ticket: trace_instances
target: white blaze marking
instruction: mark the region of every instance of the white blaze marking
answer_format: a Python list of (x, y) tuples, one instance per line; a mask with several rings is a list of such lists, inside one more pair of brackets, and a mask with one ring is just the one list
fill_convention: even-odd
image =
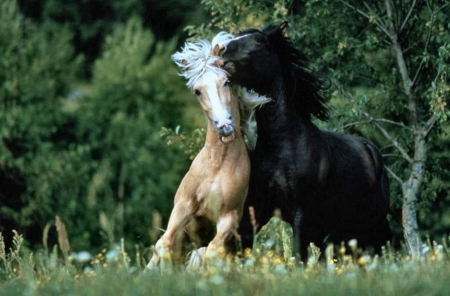
[(220, 97), (219, 90), (217, 87), (218, 80), (216, 74), (212, 73), (207, 73), (196, 82), (196, 87), (206, 92), (202, 95), (205, 95), (209, 101), (211, 107), (212, 115), (211, 119), (218, 122), (217, 125), (219, 127), (233, 123), (229, 120), (230, 114), (226, 108), (222, 104)]

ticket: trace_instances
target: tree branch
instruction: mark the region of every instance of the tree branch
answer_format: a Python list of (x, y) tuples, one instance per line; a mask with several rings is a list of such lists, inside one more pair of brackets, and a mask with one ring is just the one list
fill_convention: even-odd
[(400, 45), (397, 38), (397, 33), (394, 26), (392, 18), (392, 9), (390, 0), (385, 0), (386, 11), (388, 16), (388, 20), (389, 26), (388, 25), (389, 33), (389, 37), (392, 42), (392, 47), (396, 54), (397, 60), (397, 64), (402, 78), (404, 91), (408, 99), (408, 107), (411, 113), (412, 120), (414, 128), (418, 126), (418, 118), (416, 102), (415, 98), (412, 92), (412, 82), (409, 76), (408, 70), (404, 56)]
[(399, 182), (400, 185), (403, 186), (403, 182), (404, 183), (402, 179), (392, 171), (389, 167), (385, 166), (386, 169), (391, 176), (398, 182)]
[(440, 12), (442, 10), (449, 5), (450, 5), (450, 2), (447, 2), (447, 3), (440, 7), (436, 12), (436, 14)]
[(424, 132), (423, 136), (424, 138), (427, 137), (430, 132), (436, 123), (437, 122), (437, 118), (436, 115), (432, 115), (427, 122), (424, 127)]
[[(371, 19), (369, 15), (368, 15), (363, 11), (359, 9), (358, 9), (347, 2), (342, 0), (339, 1), (348, 7), (354, 10), (365, 17), (370, 20)], [(378, 20), (376, 20), (375, 23), (386, 35), (389, 35), (387, 30), (382, 23)]]
[(394, 158), (399, 158), (405, 160), (403, 156), (395, 154), (382, 154), (383, 158), (391, 157)]
[(403, 124), (404, 123), (397, 122), (390, 120), (382, 118), (377, 118), (379, 119), (373, 119), (378, 122), (383, 122), (388, 123), (394, 125), (396, 125), (408, 130), (408, 131), (413, 132), (413, 129)]
[[(390, 141), (393, 145), (400, 153), (403, 157), (404, 159), (408, 161), (408, 163), (413, 163), (413, 160), (398, 142), (395, 138), (390, 135), (388, 131), (381, 126), (372, 116), (365, 111), (358, 108), (361, 113), (381, 132), (386, 139)], [(341, 86), (335, 80), (334, 82), (335, 84), (338, 89), (344, 96), (348, 98), (353, 105), (356, 105), (355, 101), (351, 95)]]
[(416, 0), (414, 0), (407, 14), (407, 15), (404, 20), (402, 24), (399, 29), (399, 32), (401, 32), (404, 28), (409, 19), (414, 8), (416, 4)]
[[(385, 129), (380, 125), (378, 123), (374, 122), (373, 124), (375, 125), (384, 136), (387, 140), (388, 139), (401, 154), (406, 161), (408, 161), (408, 163), (413, 163), (413, 160), (398, 142), (397, 140), (388, 133), (386, 129)], [(367, 116), (369, 116), (368, 113)]]
[(345, 130), (347, 128), (363, 124), (366, 124), (372, 122), (369, 120), (365, 120), (367, 121), (362, 121), (354, 122), (347, 124), (343, 125), (340, 127), (334, 130), (340, 130), (338, 129)]
[[(378, 19), (376, 19), (375, 22), (380, 28), (381, 29), (387, 34), (389, 33), (387, 32), (385, 24), (384, 24)], [(367, 8), (369, 12), (375, 15), (377, 14), (375, 13), (374, 13), (372, 8), (364, 1), (363, 3), (366, 8)]]
[(370, 117), (373, 118), (368, 120), (362, 121), (354, 122), (343, 125), (335, 129), (341, 129), (343, 130), (350, 127), (359, 125), (364, 124), (366, 124), (374, 122), (383, 122), (398, 126), (402, 128), (406, 129), (411, 132), (413, 132), (413, 130), (409, 127), (403, 124), (404, 123), (397, 122), (383, 118), (376, 118)]
[[(434, 14), (432, 11), (431, 6), (430, 8), (427, 2), (427, 5), (431, 12), (430, 28), (429, 29), (427, 39), (425, 44), (424, 53), (425, 54), (429, 53), (428, 52), (428, 47), (431, 36), (433, 30)], [(414, 85), (417, 80), (419, 74), (424, 62), (423, 58), (416, 72), (413, 80), (412, 81), (412, 86)]]

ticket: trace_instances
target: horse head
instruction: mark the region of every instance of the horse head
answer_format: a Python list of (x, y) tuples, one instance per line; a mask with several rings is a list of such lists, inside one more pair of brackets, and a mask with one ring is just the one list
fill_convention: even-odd
[(298, 115), (307, 120), (311, 119), (311, 115), (323, 120), (327, 119), (327, 110), (320, 92), (329, 87), (323, 79), (314, 75), (307, 66), (308, 62), (305, 56), (294, 47), (292, 40), (285, 35), (287, 21), (280, 24), (272, 24), (266, 27), (261, 31), (253, 28), (242, 31), (238, 37), (226, 41), (224, 53), (222, 53), (223, 67), (230, 75), (230, 81), (255, 91), (260, 94), (270, 96), (273, 101), (286, 100), (290, 109), (294, 110)]
[(238, 37), (227, 41), (226, 48), (222, 54), (222, 58), (224, 63), (224, 69), (231, 75), (230, 80), (249, 89), (252, 89), (261, 94), (268, 95), (270, 91), (269, 87), (277, 78), (281, 76), (281, 68), (278, 53), (273, 45), (279, 40), (283, 40), (285, 29), (287, 26), (287, 21), (279, 25), (272, 25), (261, 31), (256, 29), (248, 29), (241, 32)]
[(227, 143), (235, 139), (235, 131), (240, 129), (240, 125), (239, 108), (237, 100), (232, 100), (232, 95), (228, 85), (228, 81), (227, 72), (219, 67), (222, 63), (221, 59), (218, 55), (222, 48), (222, 44), (228, 39), (232, 39), (231, 35), (225, 33), (221, 33), (213, 39), (212, 43), (205, 40), (201, 40), (194, 43), (186, 43), (182, 51), (172, 55), (172, 59), (182, 71), (180, 75), (188, 79), (188, 86), (198, 98), (199, 102), (203, 109), (206, 116), (217, 132), (221, 137), (222, 142)]

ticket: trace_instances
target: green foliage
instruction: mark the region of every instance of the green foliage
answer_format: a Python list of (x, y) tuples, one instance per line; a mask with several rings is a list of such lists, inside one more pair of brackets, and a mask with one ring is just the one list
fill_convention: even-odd
[(259, 28), (263, 23), (286, 18), (289, 12), (288, 7), (294, 4), (295, 1), (275, 1), (271, 0), (267, 1), (239, 0), (236, 1), (224, 0), (217, 1), (213, 0), (201, 0), (201, 4), (207, 8), (211, 15), (211, 20), (207, 26), (203, 25), (199, 27), (191, 26), (187, 27), (187, 28), (191, 35), (195, 35), (201, 37), (211, 36), (211, 29), (224, 29), (232, 34), (236, 34), (243, 29), (250, 27)]
[(133, 18), (125, 25), (116, 25), (113, 34), (106, 37), (102, 56), (94, 65), (92, 84), (75, 84), (75, 77), (82, 60), (75, 57), (71, 44), (72, 34), (67, 27), (34, 23), (20, 15), (15, 0), (0, 0), (0, 169), (0, 232), (4, 233), (7, 248), (12, 244), (12, 229), (18, 229), (35, 248), (38, 244), (51, 245), (56, 242), (56, 231), (48, 230), (57, 214), (65, 222), (73, 250), (116, 243), (121, 236), (138, 244), (150, 244), (151, 216), (160, 213), (166, 218), (173, 202), (173, 196), (181, 176), (187, 169), (189, 159), (176, 149), (167, 148), (159, 133), (162, 126), (188, 125), (184, 120), (183, 108), (189, 93), (172, 63), (169, 55), (175, 51), (175, 42), (157, 42), (151, 32), (144, 29), (139, 18)]
[[(71, 211), (74, 207), (69, 198), (79, 193), (75, 184), (86, 181), (83, 177), (83, 172), (71, 166), (82, 158), (82, 153), (72, 149), (60, 150), (58, 146), (64, 146), (65, 125), (70, 124), (71, 118), (62, 111), (63, 97), (67, 92), (77, 70), (80, 60), (73, 57), (74, 51), (70, 44), (72, 34), (64, 27), (57, 27), (46, 25), (37, 25), (22, 17), (19, 12), (15, 0), (1, 0), (0, 5), (0, 149), (0, 179), (2, 183), (0, 190), (0, 230), (10, 229), (11, 224), (26, 233), (24, 227), (32, 228), (47, 223), (57, 210)], [(62, 198), (68, 198), (64, 207), (60, 207)], [(29, 236), (39, 239), (40, 234), (36, 233)]]
[[(173, 126), (183, 123), (183, 109), (188, 91), (182, 80), (178, 78), (175, 67), (171, 65), (170, 54), (175, 51), (174, 42), (166, 43), (156, 42), (151, 32), (143, 28), (139, 18), (132, 18), (124, 25), (117, 25), (113, 34), (106, 38), (102, 57), (94, 64), (91, 94), (79, 102), (77, 113), (80, 118), (79, 133), (86, 142), (92, 158), (91, 171), (91, 178), (88, 184), (87, 196), (83, 201), (97, 227), (102, 229), (111, 244), (121, 237), (132, 238), (135, 242), (149, 244), (148, 234), (151, 227), (150, 218), (153, 211), (160, 211), (167, 217), (173, 203), (173, 195), (180, 179), (180, 174), (185, 172), (188, 159), (176, 150), (168, 148), (160, 138), (159, 131), (162, 126)], [(92, 228), (89, 235), (93, 241), (96, 235)]]
[(174, 130), (164, 127), (161, 129), (160, 136), (166, 140), (166, 145), (170, 146), (174, 145), (180, 149), (189, 156), (189, 159), (193, 160), (195, 157), (203, 147), (205, 142), (206, 134), (205, 128), (199, 128), (192, 130), (191, 134), (187, 134), (180, 132), (180, 126), (177, 126)]
[(87, 61), (83, 69), (84, 74), (90, 73), (90, 67), (101, 51), (101, 47), (104, 37), (110, 34), (116, 23), (125, 23), (130, 17), (134, 15), (144, 19), (146, 28), (151, 28), (158, 40), (169, 40), (191, 19), (204, 19), (197, 1), (187, 0), (168, 0), (164, 1), (152, 0), (129, 0), (115, 1), (93, 0), (74, 0), (64, 3), (58, 0), (20, 0), (20, 7), (25, 16), (32, 18), (36, 21), (46, 23), (50, 22), (57, 26), (67, 25), (74, 35), (73, 44), (78, 54), (84, 54)]

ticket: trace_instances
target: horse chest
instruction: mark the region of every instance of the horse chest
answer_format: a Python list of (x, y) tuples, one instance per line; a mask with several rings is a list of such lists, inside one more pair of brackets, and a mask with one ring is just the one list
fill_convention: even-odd
[(209, 219), (215, 221), (218, 219), (219, 213), (221, 209), (223, 201), (221, 189), (219, 185), (214, 182), (210, 183), (211, 182), (204, 182), (197, 193), (197, 200), (199, 207), (197, 213), (198, 216), (205, 216)]
[(297, 171), (298, 171), (296, 167), (287, 163), (283, 161), (277, 162), (267, 161), (261, 162), (259, 174), (262, 179), (262, 183), (269, 187), (270, 189), (275, 190), (288, 191), (292, 191), (296, 189), (298, 181)]
[[(320, 176), (320, 172), (323, 166), (318, 153), (310, 153), (307, 148), (293, 145), (285, 145), (278, 149), (272, 149), (272, 152), (277, 150), (277, 153), (268, 153), (264, 150), (256, 157), (252, 157), (252, 174), (255, 174), (259, 181), (261, 188), (277, 198), (283, 197), (288, 198), (296, 198), (317, 191), (317, 184), (321, 184)], [(294, 146), (298, 149), (291, 149)]]

